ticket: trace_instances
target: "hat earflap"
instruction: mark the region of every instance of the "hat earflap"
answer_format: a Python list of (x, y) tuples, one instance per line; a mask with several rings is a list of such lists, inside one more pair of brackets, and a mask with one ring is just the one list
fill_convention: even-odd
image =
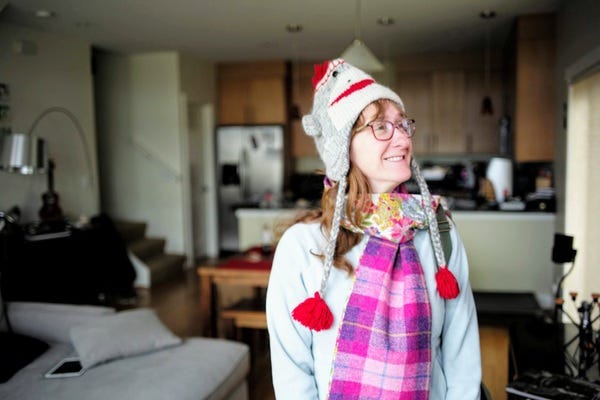
[(433, 245), (434, 253), (438, 269), (435, 275), (437, 290), (441, 297), (445, 299), (452, 299), (457, 297), (460, 292), (460, 289), (457, 280), (446, 264), (437, 220), (432, 204), (432, 198), (427, 185), (421, 173), (416, 161), (413, 157), (411, 160), (411, 168), (416, 182), (423, 198), (425, 211), (429, 222), (429, 227), (430, 237)]
[(333, 266), (333, 262), (342, 215), (345, 208), (347, 179), (343, 177), (338, 183), (335, 208), (326, 248), (325, 253), (323, 272), (319, 291), (315, 292), (313, 297), (310, 297), (295, 307), (292, 313), (292, 317), (306, 327), (312, 330), (317, 331), (329, 329), (333, 323), (333, 316), (323, 297), (329, 275)]

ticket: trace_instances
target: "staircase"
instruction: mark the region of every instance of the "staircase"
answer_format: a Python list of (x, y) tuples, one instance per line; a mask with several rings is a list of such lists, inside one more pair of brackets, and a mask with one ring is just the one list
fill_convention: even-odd
[(186, 259), (185, 255), (179, 254), (170, 254), (164, 252), (166, 241), (164, 238), (146, 237), (147, 224), (145, 222), (127, 221), (115, 221), (116, 227), (130, 252), (132, 253), (148, 268), (150, 277), (149, 281), (151, 287), (166, 281), (181, 274)]

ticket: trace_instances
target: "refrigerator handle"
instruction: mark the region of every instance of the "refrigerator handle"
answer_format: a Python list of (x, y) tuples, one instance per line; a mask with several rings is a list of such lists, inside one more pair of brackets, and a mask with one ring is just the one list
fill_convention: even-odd
[(245, 148), (241, 150), (239, 163), (238, 170), (240, 182), (240, 196), (243, 201), (247, 199), (248, 191), (247, 173), (248, 169), (248, 158), (246, 149)]

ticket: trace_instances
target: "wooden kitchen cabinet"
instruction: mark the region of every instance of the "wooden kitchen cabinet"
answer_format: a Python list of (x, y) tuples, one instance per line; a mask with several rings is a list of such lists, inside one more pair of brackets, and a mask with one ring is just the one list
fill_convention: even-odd
[(465, 105), (466, 90), (465, 79), (465, 72), (461, 71), (440, 71), (431, 73), (432, 87), (433, 125), (433, 133), (429, 152), (438, 153), (459, 153), (466, 152), (467, 148)]
[(486, 93), (483, 69), (483, 57), (479, 54), (456, 54), (454, 55), (418, 55), (407, 57), (398, 63), (395, 89), (403, 100), (408, 115), (417, 120), (417, 130), (413, 141), (414, 151), (418, 154), (448, 154), (481, 153), (493, 154), (499, 152), (498, 133), (498, 126), (502, 111), (502, 94), (503, 86), (497, 60), (493, 62), (489, 93), (495, 106), (494, 115), (482, 115), (480, 111), (482, 99)]
[(485, 85), (485, 77), (483, 71), (471, 71), (466, 76), (466, 93), (465, 106), (467, 111), (465, 124), (466, 134), (466, 148), (468, 153), (491, 154), (495, 154), (499, 152), (500, 148), (499, 135), (500, 123), (500, 119), (503, 114), (503, 92), (502, 75), (498, 71), (491, 74), (489, 95), (492, 101), (494, 112), (492, 115), (480, 113), (482, 105), (483, 98), (486, 94)]
[(291, 149), (292, 157), (296, 157), (317, 156), (318, 154), (314, 143), (314, 139), (306, 134), (302, 126), (301, 120), (302, 116), (311, 112), (313, 96), (312, 80), (314, 63), (310, 62), (297, 62), (292, 64), (291, 69), (291, 95), (292, 107), (295, 111), (290, 123), (291, 133)]
[(555, 129), (555, 57), (555, 13), (519, 17), (515, 25), (513, 45), (510, 52), (510, 80), (513, 85), (510, 90), (508, 102), (514, 121), (514, 152), (516, 161), (520, 162), (535, 161), (552, 161), (554, 157)]
[(218, 79), (219, 101), (218, 116), (219, 124), (287, 124), (286, 79), (286, 66), (284, 61), (274, 61), (272, 62), (226, 63), (218, 65)]
[(408, 71), (399, 76), (396, 83), (396, 90), (403, 102), (408, 116), (415, 119), (417, 128), (413, 141), (414, 152), (418, 154), (429, 153), (431, 150), (432, 137), (434, 136), (433, 129), (433, 109), (431, 106), (431, 98), (432, 84), (429, 71)]

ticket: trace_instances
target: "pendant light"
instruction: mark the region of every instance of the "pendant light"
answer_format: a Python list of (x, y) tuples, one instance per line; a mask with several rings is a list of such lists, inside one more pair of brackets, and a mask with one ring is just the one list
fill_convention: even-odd
[(486, 115), (491, 115), (494, 113), (492, 100), (490, 94), (491, 90), (490, 86), (491, 64), (491, 45), (490, 41), (491, 33), (491, 26), (490, 28), (491, 21), (497, 14), (493, 11), (488, 10), (480, 12), (480, 17), (486, 21), (485, 49), (484, 52), (484, 74), (485, 94), (482, 101), (481, 114)]
[(384, 70), (384, 66), (364, 43), (361, 36), (360, 21), (360, 0), (356, 0), (355, 31), (355, 36), (352, 42), (344, 51), (341, 56), (344, 60), (358, 68), (368, 72), (379, 72)]

